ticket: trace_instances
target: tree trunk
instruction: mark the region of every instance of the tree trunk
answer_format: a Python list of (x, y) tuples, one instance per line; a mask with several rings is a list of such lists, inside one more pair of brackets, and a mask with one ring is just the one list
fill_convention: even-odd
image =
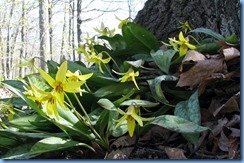
[(219, 33), (224, 36), (228, 36), (232, 34), (237, 34), (235, 35), (240, 36), (240, 0), (202, 0), (148, 0), (145, 4), (144, 8), (139, 12), (134, 21), (135, 22), (143, 26), (152, 32), (159, 40), (166, 41), (170, 37), (178, 35), (179, 31), (180, 22), (184, 22), (188, 21), (193, 29), (201, 27), (209, 28)]
[[(81, 16), (81, 12), (82, 0), (77, 0), (77, 43), (79, 48), (79, 44), (80, 44), (82, 40), (81, 39), (81, 33), (82, 35), (81, 27), (82, 21)], [(79, 55), (79, 60), (81, 60), (81, 55)]]
[(42, 69), (45, 69), (45, 54), (50, 52), (49, 41), (49, 28), (47, 27), (48, 23), (48, 17), (49, 19), (48, 12), (48, 1), (46, 0), (39, 0), (39, 30), (40, 48), (40, 54), (41, 64), (40, 64)]

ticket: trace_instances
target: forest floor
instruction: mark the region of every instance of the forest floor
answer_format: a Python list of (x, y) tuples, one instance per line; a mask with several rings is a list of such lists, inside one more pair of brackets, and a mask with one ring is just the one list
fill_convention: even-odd
[[(208, 95), (204, 97), (200, 97), (200, 103), (202, 103), (201, 111), (202, 115), (202, 125), (207, 126), (211, 129), (200, 134), (199, 142), (195, 145), (186, 141), (180, 133), (173, 132), (167, 129), (157, 126), (152, 127), (149, 131), (141, 136), (136, 143), (135, 137), (130, 138), (128, 134), (116, 139), (111, 140), (110, 151), (108, 152), (103, 150), (95, 144), (92, 145), (96, 151), (96, 153), (89, 151), (79, 149), (62, 152), (55, 152), (38, 156), (37, 158), (42, 159), (54, 158), (59, 159), (129, 159), (133, 160), (144, 159), (207, 159), (233, 159), (237, 160), (241, 159), (240, 152), (240, 91), (231, 96), (226, 96), (226, 93), (222, 94), (218, 92), (219, 94), (212, 96)], [(203, 107), (207, 101), (211, 101), (208, 108)]]
[[(71, 149), (64, 151), (59, 151), (47, 153), (38, 156), (32, 159), (155, 159), (214, 159), (233, 159), (237, 160), (241, 159), (240, 135), (240, 83), (239, 79), (227, 88), (223, 90), (219, 89), (206, 89), (206, 93), (199, 97), (201, 112), (201, 120), (202, 126), (206, 126), (212, 129), (201, 133), (199, 136), (200, 138), (197, 144), (190, 143), (184, 139), (183, 135), (169, 130), (159, 126), (152, 127), (149, 131), (144, 134), (136, 141), (135, 137), (131, 137), (127, 134), (115, 139), (111, 140), (109, 152), (105, 151), (95, 144), (91, 144), (96, 151), (96, 153), (83, 149)], [(11, 97), (11, 93), (4, 88), (0, 88), (0, 97)]]

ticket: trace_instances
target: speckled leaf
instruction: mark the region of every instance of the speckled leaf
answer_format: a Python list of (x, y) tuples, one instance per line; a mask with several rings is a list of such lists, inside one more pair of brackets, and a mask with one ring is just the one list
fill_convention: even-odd
[(154, 103), (149, 101), (143, 100), (126, 100), (128, 101), (123, 101), (125, 102), (121, 103), (121, 106), (125, 106), (136, 105), (144, 107), (153, 107), (158, 105), (160, 103)]
[(173, 57), (176, 53), (177, 52), (173, 50), (169, 50), (165, 51), (163, 50), (159, 50), (155, 52), (153, 51), (152, 50), (151, 55), (154, 61), (160, 69), (162, 71), (167, 74), (169, 73), (169, 69), (171, 64), (171, 61)]
[[(198, 91), (192, 94), (192, 95), (188, 100), (180, 102), (176, 105), (175, 110), (175, 115), (188, 120), (199, 125), (200, 125), (201, 117), (200, 108), (198, 98)], [(199, 138), (199, 134), (183, 134), (183, 138), (184, 137), (189, 141), (195, 144), (197, 144)]]
[(147, 80), (148, 83), (150, 87), (152, 95), (153, 95), (155, 99), (161, 102), (166, 104), (169, 103), (165, 96), (164, 95), (163, 91), (161, 87), (162, 80), (163, 81), (174, 81), (178, 80), (178, 78), (172, 75), (164, 75), (160, 76), (155, 78), (156, 79)]
[(178, 116), (170, 115), (164, 115), (160, 116), (154, 118), (156, 119), (154, 119), (148, 123), (147, 124), (147, 125), (150, 124), (158, 125), (168, 129), (174, 131), (181, 133), (185, 133), (190, 134), (195, 133), (199, 133), (208, 129), (207, 127), (204, 127), (190, 121), (186, 119), (182, 118)]
[(30, 151), (30, 154), (38, 154), (48, 152), (59, 150), (60, 150), (72, 147), (78, 146), (82, 146), (90, 149), (92, 150), (94, 149), (90, 146), (84, 143), (79, 142), (71, 140), (72, 139), (66, 139), (55, 137), (48, 137), (50, 138), (43, 139), (39, 141), (35, 144), (33, 146)]

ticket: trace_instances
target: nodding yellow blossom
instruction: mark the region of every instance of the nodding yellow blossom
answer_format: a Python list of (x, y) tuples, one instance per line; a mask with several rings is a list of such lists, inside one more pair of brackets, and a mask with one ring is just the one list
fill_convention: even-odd
[(124, 121), (127, 121), (127, 125), (128, 131), (130, 136), (133, 137), (134, 132), (136, 125), (136, 121), (142, 128), (143, 124), (143, 121), (148, 121), (152, 119), (153, 118), (144, 118), (139, 115), (139, 106), (136, 106), (133, 105), (129, 106), (126, 110), (128, 111), (126, 112), (125, 112), (122, 110), (118, 108), (118, 112), (123, 115), (118, 121), (117, 125), (114, 127), (116, 128), (121, 125)]
[(110, 62), (111, 58), (112, 57), (109, 57), (105, 59), (103, 59), (103, 55), (104, 54), (100, 53), (97, 55), (96, 55), (93, 53), (89, 56), (88, 61), (88, 62), (92, 63), (96, 63), (99, 67), (99, 71), (102, 73), (104, 73), (101, 66), (101, 63), (106, 64)]
[(100, 29), (96, 28), (94, 28), (95, 31), (104, 36), (106, 36), (110, 37), (114, 36), (115, 29), (109, 30), (109, 28), (105, 27), (104, 23), (102, 22), (100, 26)]
[[(176, 44), (180, 46), (179, 49), (178, 50), (174, 49), (177, 51), (179, 51), (179, 55), (181, 56), (185, 55), (188, 49), (195, 49), (197, 48), (193, 45), (189, 43), (189, 39), (184, 37), (182, 32), (180, 32), (179, 36), (179, 40), (177, 40), (174, 38), (169, 38), (169, 39), (171, 42), (171, 44)], [(177, 47), (175, 45), (171, 45), (175, 47), (174, 48), (179, 48)]]
[(66, 74), (67, 80), (73, 82), (83, 81), (85, 83), (87, 79), (88, 79), (94, 74), (92, 73), (87, 74), (83, 75), (82, 75), (80, 71), (78, 70), (73, 73), (72, 72), (68, 70)]
[(61, 102), (64, 103), (64, 92), (74, 93), (78, 93), (81, 91), (80, 86), (84, 84), (84, 81), (71, 81), (66, 79), (67, 67), (67, 61), (64, 61), (59, 68), (55, 78), (54, 80), (48, 73), (41, 69), (38, 69), (38, 70), (41, 75), (49, 84), (54, 90), (53, 91), (54, 93)]
[(116, 74), (123, 75), (123, 77), (119, 78), (120, 82), (122, 82), (133, 81), (137, 89), (140, 90), (135, 79), (135, 77), (138, 77), (139, 75), (139, 71), (135, 72), (134, 71), (131, 67), (126, 73), (119, 73), (115, 72), (118, 73)]
[(185, 34), (186, 34), (189, 29), (189, 31), (192, 30), (187, 20), (186, 22), (185, 22), (180, 22), (181, 26), (179, 28), (183, 29)]

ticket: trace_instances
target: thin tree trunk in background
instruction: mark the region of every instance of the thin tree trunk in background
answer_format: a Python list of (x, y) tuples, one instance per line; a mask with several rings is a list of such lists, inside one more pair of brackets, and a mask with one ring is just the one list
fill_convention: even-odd
[(16, 45), (17, 37), (19, 34), (19, 27), (16, 27), (16, 32), (11, 35), (12, 40), (11, 45), (11, 50), (9, 62), (10, 63), (10, 67), (12, 68), (10, 72), (10, 76), (9, 74), (10, 79), (13, 79), (16, 75), (15, 66), (18, 62), (18, 61), (20, 58), (16, 56), (18, 54), (14, 51), (16, 50)]
[(48, 10), (48, 16), (49, 30), (49, 41), (50, 45), (49, 43), (50, 51), (51, 58), (52, 60), (53, 51), (52, 46), (53, 42), (52, 41), (53, 35), (52, 20), (52, 6), (53, 8), (52, 4), (50, 4), (49, 0), (48, 1), (48, 5), (49, 3)]
[[(77, 0), (77, 43), (79, 48), (79, 44), (81, 43), (81, 33), (82, 35), (81, 27), (82, 21), (81, 16), (81, 12), (82, 0)], [(79, 59), (81, 62), (81, 56), (83, 55), (79, 55)]]
[[(69, 48), (72, 47), (72, 7), (73, 9), (72, 4), (73, 0), (69, 0), (69, 20), (68, 35), (68, 42)], [(69, 53), (69, 57), (71, 60), (72, 56), (72, 55), (73, 54)]]
[(10, 59), (11, 55), (11, 43), (10, 45), (11, 37), (11, 23), (13, 22), (11, 22), (13, 14), (13, 12), (15, 5), (15, 0), (13, 0), (11, 5), (10, 14), (9, 12), (10, 17), (9, 19), (7, 33), (6, 48), (6, 66), (5, 70), (4, 74), (5, 72), (5, 77), (9, 78), (11, 75), (11, 70), (10, 72), (11, 64), (11, 57)]
[(45, 67), (45, 65), (43, 61), (41, 60), (45, 60), (45, 37), (44, 39), (45, 34), (45, 30), (44, 27), (45, 29), (44, 25), (45, 27), (44, 20), (44, 1), (40, 0), (39, 1), (39, 31), (40, 47), (40, 55), (41, 63), (40, 61), (40, 66), (43, 70)]
[[(25, 52), (26, 48), (26, 39), (25, 41), (26, 34), (25, 27), (26, 15), (26, 11), (25, 0), (22, 0), (22, 9), (21, 24), (21, 42), (20, 55), (19, 64), (22, 64), (22, 60), (25, 59), (26, 51)], [(20, 77), (24, 77), (25, 73), (25, 67), (21, 66), (19, 69), (19, 75)]]
[(74, 35), (75, 31), (74, 33), (75, 29), (74, 30), (75, 24), (74, 20), (75, 16), (75, 0), (73, 0), (72, 11), (72, 49), (73, 59), (74, 61), (76, 57), (75, 56), (75, 33)]
[(50, 42), (49, 31), (49, 27), (47, 26), (51, 26), (49, 24), (48, 17), (49, 19), (48, 10), (48, 0), (39, 0), (39, 30), (40, 48), (40, 57), (41, 61), (40, 66), (42, 69), (45, 69), (45, 62), (44, 62), (46, 57), (45, 56), (46, 54), (50, 54)]
[(62, 37), (61, 43), (60, 58), (60, 62), (61, 60), (64, 55), (64, 50), (65, 42), (65, 38), (66, 24), (66, 11), (67, 7), (65, 2), (64, 11), (65, 11), (63, 21)]

